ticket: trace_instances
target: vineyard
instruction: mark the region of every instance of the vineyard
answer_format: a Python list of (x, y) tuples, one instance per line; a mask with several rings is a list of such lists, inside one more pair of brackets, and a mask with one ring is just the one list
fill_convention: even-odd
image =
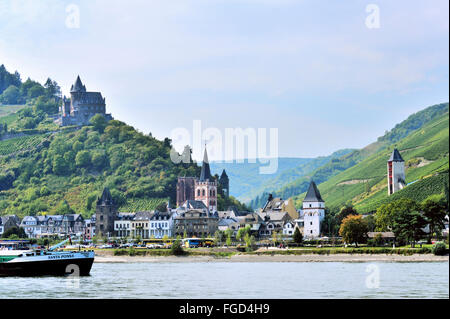
[(50, 134), (38, 134), (40, 135), (23, 136), (3, 141), (0, 141), (0, 156), (4, 156), (16, 153), (33, 149), (36, 147), (46, 139), (48, 138)]
[(170, 199), (166, 198), (151, 198), (147, 199), (137, 198), (130, 198), (125, 205), (120, 206), (120, 211), (125, 212), (130, 212), (147, 211), (154, 210), (159, 204), (166, 203)]

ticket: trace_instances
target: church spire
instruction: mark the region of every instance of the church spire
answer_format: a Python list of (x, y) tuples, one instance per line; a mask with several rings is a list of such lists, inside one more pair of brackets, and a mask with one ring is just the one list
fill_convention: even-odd
[(205, 148), (203, 160), (200, 177), (200, 181), (205, 181), (207, 180), (212, 181), (212, 177), (211, 175), (208, 157), (206, 147)]

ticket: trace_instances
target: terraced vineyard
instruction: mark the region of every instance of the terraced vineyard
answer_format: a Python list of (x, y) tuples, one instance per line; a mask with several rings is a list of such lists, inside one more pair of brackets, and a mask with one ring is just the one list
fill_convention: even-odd
[(4, 156), (9, 155), (28, 150), (32, 150), (49, 137), (49, 133), (45, 134), (40, 134), (27, 136), (23, 136), (2, 141), (0, 141), (0, 156)]
[[(373, 212), (380, 204), (402, 197), (413, 198), (420, 201), (431, 195), (443, 193), (445, 180), (448, 180), (449, 158), (449, 116), (448, 112), (395, 143), (391, 144), (388, 148), (383, 149), (372, 155), (361, 162), (322, 183), (318, 187), (328, 207), (339, 207), (345, 204), (352, 203), (360, 213)], [(386, 162), (394, 148), (398, 148), (406, 164), (406, 181), (409, 185), (392, 196), (387, 196)], [(296, 206), (299, 208), (305, 195), (304, 193), (294, 198)]]

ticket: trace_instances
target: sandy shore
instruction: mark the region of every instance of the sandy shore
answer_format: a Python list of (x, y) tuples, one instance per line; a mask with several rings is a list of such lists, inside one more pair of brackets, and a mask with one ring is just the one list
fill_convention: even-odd
[(188, 256), (184, 257), (170, 256), (147, 256), (143, 257), (117, 256), (95, 256), (95, 263), (125, 263), (140, 262), (151, 263), (200, 262), (378, 262), (449, 262), (449, 256), (435, 256), (431, 254), (418, 254), (409, 256), (380, 254), (340, 254), (320, 255), (314, 254), (306, 255), (252, 255), (239, 254), (229, 257), (219, 258), (211, 256)]

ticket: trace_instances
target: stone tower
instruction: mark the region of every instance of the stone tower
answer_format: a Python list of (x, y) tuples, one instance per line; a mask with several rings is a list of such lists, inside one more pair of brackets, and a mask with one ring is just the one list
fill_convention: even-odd
[(98, 198), (96, 206), (96, 235), (101, 237), (114, 235), (114, 222), (117, 218), (117, 208), (114, 202), (111, 194), (108, 188), (104, 188), (103, 192), (100, 198)]
[(206, 148), (205, 148), (203, 161), (201, 171), (200, 178), (195, 183), (195, 200), (202, 201), (205, 205), (207, 207), (212, 211), (217, 211), (217, 182), (211, 175), (209, 163)]
[(390, 195), (401, 189), (405, 187), (406, 183), (405, 172), (405, 163), (398, 150), (394, 149), (387, 163), (388, 190), (388, 195)]
[(304, 236), (307, 238), (314, 238), (320, 236), (321, 228), (320, 228), (322, 220), (325, 218), (325, 203), (321, 196), (319, 191), (314, 181), (311, 181), (307, 193), (303, 202), (303, 207), (304, 231)]
[(197, 179), (198, 178), (192, 177), (178, 177), (177, 186), (177, 194), (176, 203), (177, 207), (181, 206), (185, 201), (190, 200), (194, 200), (195, 198), (195, 183)]
[(224, 169), (219, 179), (219, 184), (220, 184), (223, 191), (225, 197), (229, 197), (229, 179), (226, 173), (225, 169)]

